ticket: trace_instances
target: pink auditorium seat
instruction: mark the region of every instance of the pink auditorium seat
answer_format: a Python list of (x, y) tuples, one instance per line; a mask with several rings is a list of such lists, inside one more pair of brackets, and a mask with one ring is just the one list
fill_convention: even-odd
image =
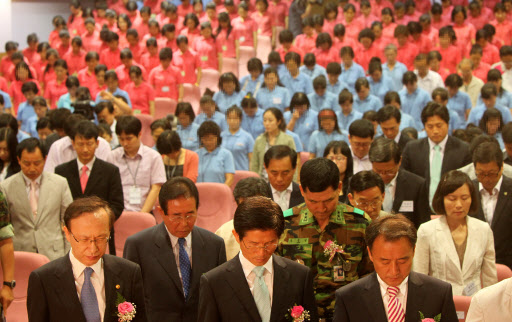
[(201, 96), (200, 88), (196, 86), (193, 84), (183, 84), (184, 92), (183, 97), (183, 101), (185, 102), (189, 102), (192, 106), (195, 113), (197, 116), (200, 112), (200, 109), (199, 104)]
[(175, 112), (177, 104), (177, 101), (170, 98), (162, 97), (158, 97), (156, 98), (155, 99), (155, 119), (159, 119), (164, 118), (168, 115), (171, 114), (173, 115)]
[(198, 183), (196, 184), (199, 194), (199, 204), (198, 215), (196, 223), (197, 226), (208, 230), (214, 232), (223, 224), (232, 219), (234, 211), (233, 208), (234, 203), (231, 189), (224, 184), (218, 183)]
[(142, 143), (147, 146), (152, 147), (153, 147), (155, 143), (151, 135), (151, 130), (150, 126), (153, 121), (153, 117), (151, 115), (143, 114), (135, 114), (134, 116), (138, 118), (141, 122), (142, 123), (141, 138)]
[(453, 296), (456, 311), (459, 318), (458, 322), (464, 322), (466, 319), (467, 314), (470, 304), (471, 300), (471, 296)]
[(233, 183), (231, 186), (231, 190), (235, 190), (234, 189), (237, 183), (241, 180), (245, 178), (252, 177), (260, 178), (260, 176), (256, 173), (252, 171), (246, 171), (239, 170), (235, 171)]
[(277, 34), (276, 41), (276, 48), (277, 48), (281, 45), (279, 41), (279, 37), (278, 37), (280, 32), (285, 28), (281, 26), (277, 26), (275, 27), (276, 31), (276, 36)]
[(512, 271), (508, 266), (501, 264), (496, 264), (497, 272), (498, 282), (508, 278), (512, 277)]
[(304, 151), (299, 153), (301, 164), (303, 164), (307, 161), (309, 160), (310, 154), (309, 152), (304, 152)]
[(218, 83), (220, 75), (220, 74), (217, 70), (207, 69), (203, 69), (202, 72), (202, 76), (200, 84), (199, 83), (200, 92), (203, 93), (207, 88), (214, 92), (218, 92)]
[(264, 62), (268, 60), (268, 56), (272, 49), (271, 37), (265, 36), (258, 36), (258, 43), (256, 57), (260, 59), (263, 63)]
[[(28, 316), (26, 304), (27, 298), (27, 293), (29, 276), (32, 271), (42, 266), (50, 261), (47, 257), (41, 254), (33, 253), (30, 252), (14, 251), (15, 259), (15, 271), (14, 278), (17, 284), (14, 290), (14, 299), (7, 311), (8, 321), (13, 322), (28, 322)], [(0, 265), (0, 274), (3, 273)]]
[(115, 238), (116, 252), (117, 256), (122, 257), (125, 243), (127, 238), (136, 233), (145, 229), (153, 226), (156, 224), (155, 217), (148, 213), (142, 212), (134, 212), (124, 211), (120, 217), (116, 221), (114, 225), (115, 233)]
[(249, 60), (255, 56), (255, 52), (253, 47), (244, 46), (240, 46), (239, 51), (238, 70), (239, 70), (238, 74), (238, 78), (240, 79), (245, 76), (249, 74), (248, 70), (247, 69), (247, 64)]
[(238, 61), (234, 58), (223, 58), (222, 67), (222, 73), (230, 72), (234, 73), (234, 75), (238, 77)]

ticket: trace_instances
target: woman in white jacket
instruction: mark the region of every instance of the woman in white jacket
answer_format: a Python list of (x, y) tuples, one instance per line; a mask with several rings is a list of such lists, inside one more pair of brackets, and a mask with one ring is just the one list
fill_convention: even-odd
[(454, 170), (443, 175), (433, 198), (432, 205), (436, 213), (443, 216), (422, 224), (419, 228), (415, 254), (413, 262), (413, 270), (420, 273), (424, 273), (450, 283), (452, 285), (453, 295), (471, 296), (483, 287), (495, 284), (497, 280), (493, 234), (487, 223), (468, 216), (469, 212), (476, 212), (478, 208), (478, 200), (477, 191), (467, 175), (459, 171)]

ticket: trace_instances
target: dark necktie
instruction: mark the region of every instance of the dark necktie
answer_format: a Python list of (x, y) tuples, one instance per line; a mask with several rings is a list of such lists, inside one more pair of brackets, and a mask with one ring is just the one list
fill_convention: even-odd
[(181, 274), (184, 293), (185, 299), (186, 300), (188, 296), (190, 287), (191, 271), (191, 264), (187, 253), (184, 246), (186, 241), (185, 238), (180, 238), (178, 239), (179, 247), (179, 254), (180, 270)]
[(85, 317), (87, 322), (101, 322), (101, 318), (99, 310), (98, 302), (94, 287), (91, 282), (91, 274), (93, 273), (93, 269), (90, 267), (86, 267), (84, 270), (84, 281), (81, 292), (81, 303)]

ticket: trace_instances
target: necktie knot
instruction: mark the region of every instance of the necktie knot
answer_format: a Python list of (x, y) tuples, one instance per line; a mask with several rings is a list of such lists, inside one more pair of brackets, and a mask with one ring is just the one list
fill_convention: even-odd
[(265, 267), (261, 266), (258, 266), (254, 267), (252, 271), (253, 271), (258, 278), (261, 278), (263, 276), (265, 269)]
[(37, 181), (31, 181), (30, 185), (32, 189), (37, 189), (38, 184)]
[(89, 279), (94, 271), (91, 267), (86, 267), (84, 270), (84, 278)]
[(85, 164), (82, 168), (82, 172), (84, 172), (88, 171), (88, 168)]
[(387, 288), (387, 290), (390, 296), (392, 297), (396, 297), (397, 295), (400, 291), (398, 287), (391, 287), (391, 286)]
[(441, 149), (440, 145), (436, 144), (434, 147), (435, 152), (439, 152)]
[(184, 247), (185, 245), (186, 239), (184, 238), (180, 238), (179, 237), (178, 242), (181, 247)]

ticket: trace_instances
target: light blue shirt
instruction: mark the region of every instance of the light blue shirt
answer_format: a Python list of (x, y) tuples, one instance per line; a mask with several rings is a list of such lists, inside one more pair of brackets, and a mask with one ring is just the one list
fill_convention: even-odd
[(21, 129), (22, 131), (26, 132), (32, 136), (32, 137), (39, 138), (37, 130), (37, 123), (38, 121), (37, 116), (33, 116), (24, 123), (22, 124)]
[[(300, 138), (300, 139), (303, 144), (303, 148), (307, 148), (309, 145), (309, 139), (312, 133), (319, 128), (318, 125), (318, 112), (308, 109), (296, 120), (293, 132), (297, 134)], [(287, 124), (289, 123), (292, 117), (292, 111), (288, 111), (284, 113), (284, 117)]]
[[(122, 90), (118, 87), (112, 94), (114, 96), (121, 96), (127, 100), (127, 104), (132, 108), (131, 100), (130, 99), (129, 95), (126, 91)], [(107, 101), (108, 100), (103, 100), (100, 95), (100, 93), (98, 93), (95, 102), (98, 103), (103, 101)]]
[(1, 94), (4, 100), (4, 108), (7, 109), (12, 108), (12, 103), (9, 94), (8, 94), (5, 92), (0, 90), (0, 96)]
[(263, 116), (264, 112), (262, 109), (258, 108), (254, 116), (250, 117), (244, 112), (243, 113), (241, 128), (252, 135), (253, 139), (255, 139), (261, 134), (265, 131), (265, 129), (263, 123)]
[(349, 85), (343, 81), (339, 79), (338, 80), (333, 86), (328, 80), (327, 83), (327, 91), (333, 94), (337, 97), (343, 89), (345, 89), (349, 90)]
[(383, 105), (379, 98), (371, 94), (370, 94), (363, 100), (361, 100), (358, 95), (354, 96), (353, 108), (363, 114), (368, 111), (378, 111), (382, 106)]
[(303, 151), (304, 151), (302, 142), (301, 141), (299, 136), (295, 133), (287, 129), (285, 133), (289, 135), (293, 138), (296, 148), (296, 152), (299, 153)]
[(449, 112), (450, 119), (449, 124), (449, 133), (453, 133), (454, 130), (459, 129), (465, 129), (466, 125), (466, 122), (459, 117), (458, 113), (452, 110), (448, 110)]
[[(481, 104), (476, 106), (476, 107), (472, 109), (468, 117), (468, 124), (471, 123), (477, 126), (478, 126), (479, 122), (487, 108), (485, 104)], [(512, 116), (509, 109), (500, 105), (496, 104), (495, 104), (494, 108), (498, 109), (501, 113), (503, 118), (503, 124), (505, 124), (512, 121)]]
[[(288, 72), (288, 71), (284, 64), (280, 64), (277, 66), (277, 70), (279, 79), (280, 79), (285, 76)], [(267, 68), (271, 67), (270, 64), (264, 64), (263, 66), (263, 70), (264, 72)]]
[(249, 161), (248, 154), (252, 152), (254, 144), (254, 140), (252, 136), (247, 132), (240, 128), (234, 135), (229, 131), (225, 131), (221, 133), (222, 141), (221, 147), (226, 149), (231, 152), (234, 159), (235, 170), (240, 170), (249, 171)]
[(472, 106), (471, 98), (470, 98), (468, 94), (460, 91), (458, 91), (454, 96), (449, 98), (447, 105), (447, 108), (454, 111), (458, 114), (459, 118), (465, 121), (466, 117), (466, 112), (467, 110), (471, 110)]
[(298, 92), (302, 92), (306, 94), (309, 94), (314, 92), (312, 84), (312, 81), (310, 77), (304, 74), (299, 73), (296, 78), (293, 78), (289, 72), (283, 76), (280, 81), (289, 91), (291, 96)]
[(35, 117), (37, 118), (37, 114), (36, 114), (33, 106), (31, 105), (26, 101), (25, 101), (21, 103), (20, 103), (18, 107), (17, 120), (22, 123), (21, 124), (21, 129), (24, 131), (29, 132), (24, 129), (24, 127), (30, 118)]
[(241, 102), (244, 97), (247, 94), (243, 91), (235, 92), (234, 91), (232, 95), (228, 95), (223, 91), (218, 91), (213, 95), (213, 99), (218, 107), (221, 113), (225, 114), (227, 109), (235, 105), (239, 107), (241, 106)]
[(30, 135), (21, 130), (19, 130), (17, 134), (17, 137), (18, 143), (28, 138), (30, 138)]
[[(505, 90), (504, 90), (502, 94), (497, 96), (496, 99), (496, 105), (500, 105), (504, 107), (511, 108), (512, 108), (512, 94), (509, 92)], [(482, 95), (479, 95), (477, 101), (477, 105), (483, 104), (483, 102), (481, 96)]]
[(286, 88), (279, 86), (275, 86), (274, 91), (269, 91), (268, 87), (262, 87), (258, 92), (256, 96), (256, 100), (260, 108), (264, 110), (271, 107), (275, 107), (279, 109), (284, 113), (285, 109), (289, 106), (291, 98), (289, 92)]
[(344, 82), (348, 85), (348, 89), (351, 93), (355, 95), (356, 94), (355, 89), (355, 82), (356, 82), (358, 78), (366, 76), (363, 67), (358, 64), (355, 62), (353, 62), (351, 67), (348, 70), (343, 63), (341, 66), (342, 68), (342, 73), (339, 77), (339, 80)]
[(57, 103), (57, 108), (64, 108), (69, 109), (73, 114), (74, 110), (74, 107), (71, 106), (72, 101), (69, 93), (68, 93), (61, 95)]
[(421, 113), (423, 109), (431, 100), (431, 96), (424, 90), (418, 87), (412, 94), (409, 94), (406, 87), (399, 91), (399, 94), (401, 102), (401, 108), (403, 112), (408, 114), (412, 116), (416, 124), (416, 128), (419, 132), (424, 127), (421, 121)]
[(400, 128), (399, 126), (400, 131), (408, 127), (416, 128), (416, 123), (414, 119), (409, 114), (402, 112), (401, 113), (401, 117)]
[(249, 92), (253, 94), (253, 97), (257, 92), (257, 90), (259, 90), (263, 84), (264, 78), (263, 74), (261, 74), (255, 79), (257, 80), (252, 80), (252, 78), (250, 74), (245, 76), (240, 80), (240, 86), (241, 90), (246, 92), (247, 93)]
[(500, 149), (504, 150), (505, 149), (504, 142), (502, 137), (502, 133), (501, 132), (497, 132), (494, 136), (496, 138), (500, 145)]
[(228, 128), (227, 123), (225, 117), (225, 115), (217, 111), (215, 111), (215, 112), (211, 118), (208, 118), (206, 114), (205, 113), (201, 113), (197, 115), (194, 121), (194, 123), (198, 124), (200, 126), (203, 122), (208, 121), (212, 121), (219, 125), (221, 132), (227, 130)]
[(180, 138), (182, 143), (182, 147), (189, 150), (194, 151), (199, 148), (199, 139), (197, 133), (198, 128), (199, 130), (199, 125), (195, 123), (191, 123), (187, 128), (184, 128), (180, 125), (177, 126), (177, 132)]
[(354, 121), (358, 119), (362, 119), (363, 114), (353, 109), (352, 110), (346, 117), (341, 111), (337, 112), (338, 124), (341, 130), (343, 130), (348, 131), (350, 124)]
[(398, 92), (399, 91), (403, 88), (403, 81), (402, 83), (403, 74), (408, 71), (406, 65), (402, 63), (397, 61), (393, 69), (394, 70), (390, 70), (388, 65), (387, 64), (387, 63), (382, 64), (383, 73), (383, 77), (384, 75), (392, 80), (391, 87), (390, 85), (391, 90)]
[(309, 141), (308, 152), (314, 153), (316, 157), (322, 157), (325, 149), (328, 144), (332, 141), (345, 141), (348, 145), (348, 137), (345, 135), (334, 130), (331, 134), (327, 134), (324, 130), (317, 130), (313, 132)]
[(371, 76), (367, 76), (368, 82), (369, 80), (370, 89), (370, 93), (375, 96), (378, 97), (381, 102), (381, 104), (383, 104), (385, 95), (386, 95), (388, 91), (391, 91), (392, 82), (391, 78), (388, 77), (383, 75), (380, 80), (379, 82), (375, 82)]
[(324, 96), (319, 96), (315, 91), (307, 96), (311, 105), (310, 109), (318, 112), (324, 109), (329, 109), (337, 112), (342, 111), (338, 103), (338, 97), (334, 94), (326, 90)]
[(218, 147), (210, 153), (204, 148), (200, 148), (197, 152), (199, 157), (198, 174), (197, 182), (209, 182), (224, 183), (226, 179), (225, 174), (230, 173), (234, 174), (235, 172), (234, 160), (231, 152), (221, 147)]
[(327, 79), (327, 75), (326, 70), (324, 67), (317, 64), (316, 63), (312, 69), (307, 68), (307, 66), (303, 65), (299, 68), (300, 73), (303, 73), (311, 78), (311, 80), (313, 80), (317, 77), (322, 75), (326, 77)]

